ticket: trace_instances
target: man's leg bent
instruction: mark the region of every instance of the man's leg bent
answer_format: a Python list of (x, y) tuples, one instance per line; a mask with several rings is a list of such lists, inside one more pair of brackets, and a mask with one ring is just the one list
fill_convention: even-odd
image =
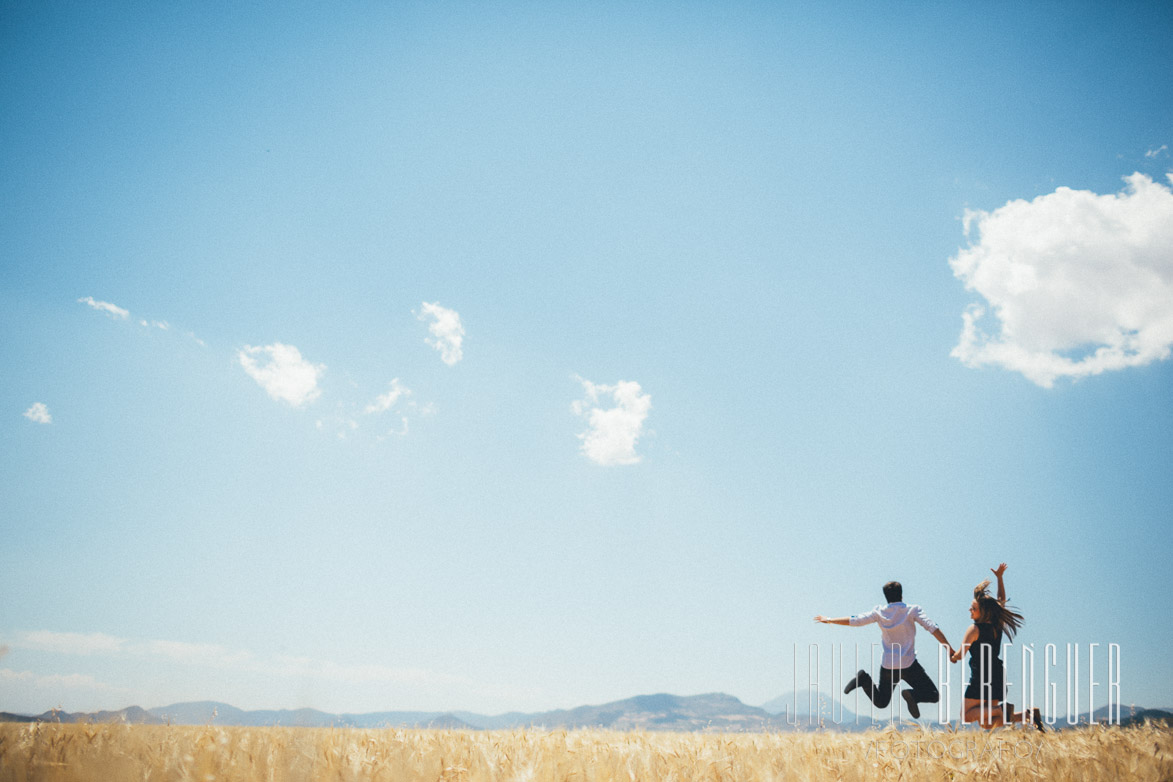
[(878, 685), (874, 685), (869, 679), (868, 685), (865, 689), (876, 708), (886, 708), (891, 701), (892, 693), (900, 680), (900, 671), (882, 667)]
[(939, 692), (936, 686), (918, 661), (914, 661), (912, 665), (902, 671), (902, 678), (908, 683), (912, 690), (912, 697), (916, 702), (935, 703), (939, 701)]

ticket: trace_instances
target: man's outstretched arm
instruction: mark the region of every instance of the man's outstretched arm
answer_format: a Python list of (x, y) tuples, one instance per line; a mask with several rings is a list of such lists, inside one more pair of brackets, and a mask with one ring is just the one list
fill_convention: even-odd
[(814, 621), (822, 623), (845, 625), (850, 626), (850, 617), (830, 618), (821, 615), (814, 616)]
[(955, 652), (955, 651), (940, 629), (932, 630), (932, 635), (937, 639), (939, 643), (947, 647), (951, 657)]

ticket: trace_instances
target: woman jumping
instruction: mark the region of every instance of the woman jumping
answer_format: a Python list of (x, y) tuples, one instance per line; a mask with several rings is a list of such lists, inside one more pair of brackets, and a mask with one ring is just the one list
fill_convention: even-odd
[(988, 594), (989, 578), (975, 587), (969, 614), (975, 623), (966, 631), (961, 647), (950, 658), (952, 662), (960, 662), (969, 650), (971, 673), (970, 681), (964, 693), (962, 723), (975, 722), (988, 729), (1009, 723), (1031, 723), (1041, 732), (1044, 727), (1039, 709), (1035, 708), (1028, 712), (1015, 712), (1012, 704), (1002, 704), (1004, 693), (1004, 665), (1000, 656), (1003, 635), (1010, 639), (1023, 623), (1023, 616), (1007, 606), (1003, 575), (1008, 566), (1002, 562), (993, 572), (997, 580), (997, 599)]

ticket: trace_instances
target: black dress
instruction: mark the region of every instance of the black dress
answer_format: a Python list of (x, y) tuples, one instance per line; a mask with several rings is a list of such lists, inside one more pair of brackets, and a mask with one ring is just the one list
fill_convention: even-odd
[(963, 696), (967, 699), (986, 701), (1002, 701), (1004, 694), (1004, 665), (1000, 658), (1002, 631), (993, 623), (975, 623), (978, 633), (978, 638), (969, 648), (971, 673), (969, 683)]

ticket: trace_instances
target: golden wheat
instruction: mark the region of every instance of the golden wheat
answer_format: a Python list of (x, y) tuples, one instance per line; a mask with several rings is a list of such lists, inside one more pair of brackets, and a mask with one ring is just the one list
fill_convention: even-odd
[(1013, 728), (986, 733), (974, 731), (887, 730), (853, 734), (824, 733), (733, 734), (525, 730), (486, 732), (463, 731), (216, 727), (0, 723), (0, 782), (71, 782), (89, 780), (152, 782), (301, 782), (305, 780), (501, 782), (638, 782), (818, 780), (1105, 780), (1119, 779), (1166, 780), (1173, 778), (1173, 729), (1153, 726), (1084, 728), (1042, 735)]

